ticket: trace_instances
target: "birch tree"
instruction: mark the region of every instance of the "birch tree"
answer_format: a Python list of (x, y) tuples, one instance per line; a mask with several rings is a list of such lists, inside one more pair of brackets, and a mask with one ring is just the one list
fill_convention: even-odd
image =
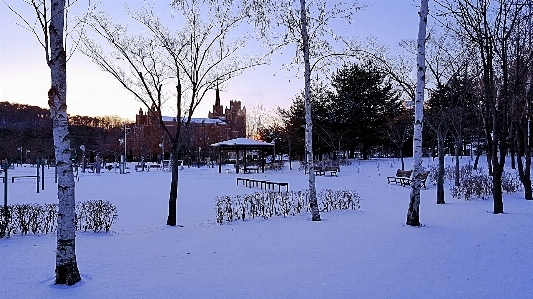
[(428, 0), (421, 0), (421, 5), (419, 15), (420, 16), (417, 44), (417, 84), (415, 102), (415, 115), (413, 141), (413, 164), (412, 181), (409, 206), (407, 216), (407, 225), (416, 226), (420, 226), (419, 212), (420, 200), (420, 192), (422, 185), (421, 181), (422, 163), (422, 140), (423, 118), (424, 97), (425, 83), (425, 73), (426, 69), (425, 62), (425, 52), (426, 34), (428, 10)]
[[(146, 33), (136, 35), (130, 34), (125, 26), (113, 23), (108, 15), (103, 13), (93, 14), (90, 23), (96, 34), (106, 42), (111, 50), (106, 51), (95, 39), (84, 37), (82, 51), (94, 61), (100, 68), (108, 73), (151, 113), (156, 116), (161, 129), (171, 142), (172, 164), (172, 176), (169, 195), (167, 225), (177, 226), (177, 208), (179, 168), (178, 158), (194, 112), (208, 91), (218, 89), (218, 85), (227, 82), (232, 78), (241, 74), (245, 69), (257, 66), (265, 62), (262, 58), (255, 55), (245, 55), (239, 52), (246, 44), (248, 36), (244, 35), (231, 39), (227, 36), (246, 20), (246, 11), (226, 1), (220, 2), (218, 7), (215, 1), (182, 0), (173, 2), (174, 8), (181, 14), (183, 23), (177, 30), (173, 30), (153, 13), (153, 9), (146, 7), (137, 12), (129, 11), (130, 16), (146, 29)], [(163, 122), (164, 109), (170, 105), (175, 114), (175, 121), (172, 129)], [(175, 91), (169, 88), (171, 81), (176, 82)]]
[(50, 69), (51, 79), (51, 87), (47, 94), (52, 122), (56, 165), (58, 176), (58, 193), (57, 236), (55, 279), (55, 284), (73, 285), (80, 281), (81, 277), (77, 266), (75, 240), (75, 185), (72, 164), (70, 157), (70, 136), (68, 126), (68, 119), (66, 99), (67, 95), (67, 54), (65, 37), (69, 34), (66, 24), (66, 16), (70, 7), (78, 1), (73, 1), (66, 5), (65, 0), (24, 1), (31, 6), (35, 13), (36, 20), (33, 24), (4, 1), (8, 8), (20, 17), (22, 21), (22, 26), (35, 36), (45, 51), (46, 62)]
[(319, 0), (307, 2), (306, 0), (293, 1), (271, 0), (244, 0), (244, 4), (252, 8), (254, 22), (260, 35), (267, 43), (274, 52), (285, 50), (291, 44), (296, 46), (296, 52), (293, 61), (283, 66), (287, 69), (298, 68), (301, 75), (299, 67), (303, 67), (305, 107), (306, 112), (305, 135), (305, 156), (308, 173), (308, 181), (312, 221), (321, 221), (317, 202), (315, 177), (313, 169), (314, 163), (312, 138), (313, 134), (313, 127), (311, 107), (312, 73), (327, 69), (335, 61), (331, 58), (342, 56), (342, 52), (334, 50), (334, 42), (342, 40), (342, 36), (333, 32), (328, 26), (335, 20), (350, 21), (355, 11), (361, 8), (356, 1), (331, 1)]
[(51, 0), (51, 17), (49, 26), (50, 48), (48, 63), (51, 73), (52, 86), (48, 93), (48, 102), (53, 123), (53, 130), (56, 164), (58, 176), (58, 217), (56, 263), (56, 284), (74, 285), (82, 279), (77, 266), (75, 247), (75, 187), (72, 163), (70, 159), (70, 141), (66, 100), (67, 87), (66, 82), (66, 52), (64, 48), (64, 16), (65, 0)]

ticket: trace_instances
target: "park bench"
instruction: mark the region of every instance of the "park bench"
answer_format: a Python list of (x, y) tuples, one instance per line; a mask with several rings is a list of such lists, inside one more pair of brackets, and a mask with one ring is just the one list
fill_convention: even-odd
[(143, 163), (138, 163), (140, 164), (135, 165), (135, 169), (136, 173), (138, 171), (144, 171), (145, 169), (146, 167), (147, 169), (147, 165)]
[(37, 176), (35, 175), (21, 175), (19, 176), (14, 176), (10, 177), (12, 178), (12, 183), (14, 183), (16, 177), (18, 179), (21, 178), (37, 178)]
[(329, 166), (324, 168), (324, 175), (327, 172), (329, 172), (331, 177), (332, 175), (333, 177), (333, 175), (337, 177), (337, 172), (339, 171), (339, 167)]
[(259, 171), (259, 166), (246, 166), (248, 167), (244, 167), (243, 170), (244, 173), (249, 173), (253, 172), (258, 173)]
[(249, 179), (247, 178), (237, 178), (237, 185), (239, 185), (239, 181), (241, 181), (244, 183), (242, 184), (248, 186), (248, 183)]
[(314, 166), (314, 169), (315, 175), (319, 176), (324, 175), (325, 175), (325, 173), (324, 169), (320, 166)]
[(269, 191), (271, 186), (273, 191), (274, 189), (275, 191), (275, 187), (278, 186), (278, 192), (281, 192), (281, 186), (286, 187), (286, 192), (288, 192), (288, 183), (286, 182), (280, 182), (264, 181), (265, 185), (265, 190), (268, 189)]
[(274, 182), (266, 180), (260, 180), (245, 178), (237, 178), (237, 185), (239, 185), (239, 182), (242, 181), (244, 185), (251, 188), (252, 187), (260, 187), (262, 190), (264, 185), (265, 190), (271, 190), (269, 189), (275, 190), (276, 185), (278, 188), (278, 192), (281, 192), (281, 187), (285, 187), (287, 192), (288, 192), (288, 183), (286, 182)]
[[(426, 181), (428, 177), (429, 173), (429, 171), (423, 171), (422, 173), (421, 171), (420, 178), (424, 189), (428, 189), (426, 187)], [(407, 178), (400, 178), (401, 182), (402, 181), (401, 185), (404, 186), (410, 185), (412, 181), (412, 180), (409, 175), (409, 177)]]
[(410, 170), (404, 170), (398, 169), (395, 175), (396, 176), (391, 176), (387, 177), (388, 183), (388, 184), (393, 183), (399, 184), (403, 186), (404, 186), (404, 179), (409, 179), (411, 175), (412, 171)]

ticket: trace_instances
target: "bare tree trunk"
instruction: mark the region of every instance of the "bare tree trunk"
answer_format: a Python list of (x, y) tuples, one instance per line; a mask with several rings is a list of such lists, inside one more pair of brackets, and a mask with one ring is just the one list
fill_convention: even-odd
[(455, 186), (460, 186), (460, 164), (459, 157), (460, 147), (462, 142), (460, 137), (458, 137), (455, 142), (454, 150), (455, 160)]
[(401, 169), (404, 170), (405, 170), (404, 156), (403, 153), (403, 143), (402, 146), (400, 149), (400, 153), (401, 165)]
[(77, 265), (75, 249), (75, 186), (72, 165), (70, 158), (70, 141), (66, 100), (66, 55), (63, 38), (64, 32), (64, 18), (65, 0), (51, 0), (51, 18), (49, 27), (50, 47), (50, 59), (48, 63), (50, 68), (52, 85), (48, 93), (50, 113), (53, 124), (53, 131), (58, 182), (57, 250), (56, 255), (55, 284), (61, 284), (73, 285), (82, 280)]
[(416, 226), (420, 226), (419, 214), (421, 182), (422, 162), (422, 140), (423, 118), (424, 95), (425, 83), (425, 72), (426, 68), (425, 63), (425, 45), (427, 21), (428, 9), (428, 0), (421, 0), (421, 6), (419, 14), (420, 18), (417, 45), (417, 88), (415, 100), (415, 116), (413, 142), (413, 158), (412, 189), (410, 195), (410, 201), (407, 216), (407, 225)]
[(480, 129), (478, 126), (477, 131), (477, 139), (476, 154), (475, 163), (474, 161), (473, 169), (476, 170), (478, 169), (479, 158), (480, 158), (482, 151), (480, 148)]
[(311, 100), (310, 102), (311, 94), (311, 74), (309, 52), (309, 37), (307, 31), (306, 0), (300, 0), (301, 7), (300, 16), (302, 41), (303, 45), (302, 49), (304, 57), (305, 70), (304, 74), (305, 80), (305, 103), (306, 115), (305, 138), (305, 145), (306, 159), (308, 171), (310, 206), (312, 214), (312, 221), (321, 221), (317, 200), (316, 193), (315, 175), (313, 167), (314, 165), (313, 157), (312, 136), (313, 128), (311, 110)]
[(510, 151), (511, 167), (514, 171), (516, 168), (515, 156), (516, 154), (515, 141), (516, 135), (515, 137), (514, 123), (512, 122), (510, 122), (510, 126), (509, 130), (510, 138), (509, 136), (510, 144), (509, 142)]
[(493, 194), (493, 202), (494, 200), (493, 209), (494, 207), (493, 213), (495, 214), (504, 213), (503, 204), (502, 179), (504, 161), (505, 159), (505, 151), (503, 150), (501, 143), (505, 142), (500, 140), (501, 136), (499, 135), (501, 117), (500, 119), (499, 115), (501, 112), (497, 107), (493, 107), (493, 132), (492, 157), (492, 162), (493, 170), (492, 174)]
[[(178, 158), (181, 141), (181, 136), (183, 124), (181, 120), (182, 116), (182, 87), (178, 72), (178, 83), (176, 87), (176, 93), (177, 99), (176, 104), (178, 124), (174, 137), (170, 133), (167, 129), (167, 133), (171, 141), (171, 151), (172, 155), (171, 164), (171, 179), (169, 199), (169, 207), (167, 221), (167, 225), (172, 226), (177, 226), (177, 205), (178, 189), (179, 169)], [(185, 127), (185, 134), (187, 137), (188, 122)], [(161, 115), (160, 116), (160, 121), (162, 126), (164, 126)]]
[(170, 226), (177, 226), (177, 204), (178, 188), (179, 166), (177, 157), (179, 153), (179, 145), (176, 140), (172, 140), (171, 153), (172, 153), (171, 166), (171, 179), (169, 199), (169, 206), (167, 222), (166, 224)]
[(437, 204), (445, 204), (444, 180), (445, 164), (444, 134), (442, 133), (440, 127), (437, 132), (438, 146), (438, 166), (437, 189)]
[[(520, 123), (516, 125), (517, 149), (517, 161), (519, 177), (524, 187), (524, 198), (527, 200), (533, 200), (533, 192), (532, 188), (530, 175), (531, 163), (531, 159), (529, 146), (527, 146), (527, 135), (521, 127)], [(523, 157), (525, 161), (525, 166), (522, 160)]]

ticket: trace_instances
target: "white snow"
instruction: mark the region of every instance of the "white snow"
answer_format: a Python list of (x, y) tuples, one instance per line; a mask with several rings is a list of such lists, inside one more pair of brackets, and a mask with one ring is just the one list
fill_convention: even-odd
[[(77, 201), (96, 199), (109, 200), (117, 206), (119, 217), (110, 234), (86, 232), (77, 232), (77, 262), (83, 281), (72, 287), (54, 286), (55, 253), (56, 239), (55, 234), (16, 236), (0, 240), (0, 298), (533, 298), (533, 202), (525, 201), (521, 192), (504, 196), (505, 214), (493, 215), (491, 200), (464, 201), (451, 198), (447, 187), (445, 205), (436, 205), (436, 187), (428, 183), (428, 189), (421, 192), (421, 221), (425, 226), (416, 228), (405, 225), (410, 189), (396, 185), (387, 185), (386, 176), (395, 174), (401, 163), (395, 159), (376, 159), (367, 161), (354, 161), (354, 165), (342, 167), (338, 177), (317, 177), (317, 188), (354, 189), (362, 196), (361, 211), (339, 211), (321, 214), (322, 222), (312, 222), (308, 213), (293, 217), (249, 220), (223, 225), (215, 224), (214, 197), (250, 193), (260, 190), (236, 185), (236, 177), (242, 176), (289, 182), (290, 191), (307, 188), (307, 177), (293, 163), (293, 170), (273, 171), (257, 174), (218, 173), (218, 168), (186, 168), (179, 173), (178, 227), (166, 227), (170, 173), (161, 171), (137, 172), (122, 175), (111, 172), (82, 174), (76, 186)], [(45, 190), (37, 195), (34, 179), (23, 179), (8, 183), (9, 203), (44, 203), (56, 201), (53, 169), (47, 170)], [(11, 170), (10, 174), (33, 174), (36, 169), (28, 166)], [(433, 162), (424, 157), (424, 167)], [(469, 157), (463, 157), (461, 163), (469, 163)], [(413, 161), (408, 159), (405, 164), (410, 168)], [(0, 194), (3, 200), (3, 185)]]

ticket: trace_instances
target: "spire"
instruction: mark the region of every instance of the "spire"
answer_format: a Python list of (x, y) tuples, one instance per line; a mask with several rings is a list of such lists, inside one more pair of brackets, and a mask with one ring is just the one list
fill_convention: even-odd
[(216, 107), (220, 106), (220, 96), (218, 82), (217, 80), (216, 93), (215, 105)]

